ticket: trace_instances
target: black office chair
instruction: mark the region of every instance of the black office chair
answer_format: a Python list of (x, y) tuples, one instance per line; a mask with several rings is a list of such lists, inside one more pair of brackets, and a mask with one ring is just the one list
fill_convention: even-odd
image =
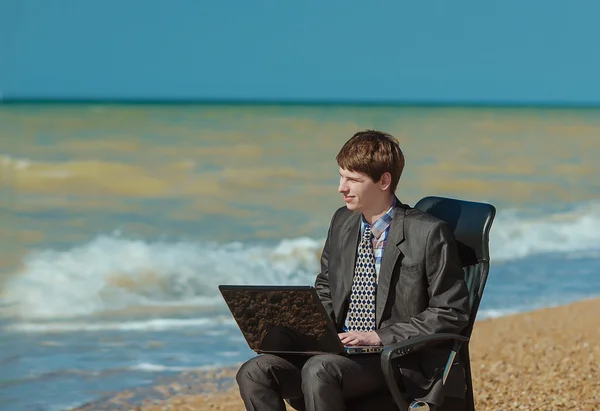
[[(450, 344), (448, 364), (439, 377), (445, 383), (450, 380), (461, 384), (460, 390), (463, 395), (456, 397), (446, 396), (442, 405), (436, 411), (474, 411), (474, 401), (468, 344), (489, 272), (489, 234), (496, 212), (495, 206), (488, 204), (434, 196), (421, 199), (414, 207), (430, 214), (447, 222), (453, 230), (458, 246), (470, 298), (470, 311), (469, 324), (460, 335), (452, 334), (436, 334), (413, 338), (385, 347), (381, 357), (381, 364), (389, 390), (350, 401), (347, 405), (348, 410), (357, 411), (362, 410), (397, 411), (402, 404), (413, 402), (403, 389), (402, 377), (399, 370), (402, 359), (428, 346), (442, 344)], [(304, 409), (301, 400), (287, 400), (295, 409)], [(448, 380), (449, 375), (453, 376)]]
[(469, 352), (469, 341), (487, 279), (490, 265), (489, 246), (489, 234), (496, 212), (495, 207), (490, 204), (439, 197), (426, 197), (419, 201), (415, 207), (447, 222), (453, 230), (458, 246), (470, 298), (470, 311), (469, 324), (460, 335), (450, 334), (437, 334), (414, 338), (385, 347), (381, 359), (382, 368), (392, 395), (396, 403), (400, 404), (404, 401), (410, 401), (401, 390), (402, 386), (397, 364), (403, 357), (430, 345), (453, 341), (453, 347), (449, 356), (448, 365), (440, 377), (445, 383), (450, 372), (458, 376), (463, 382), (464, 395), (459, 398), (445, 397), (443, 405), (437, 411), (475, 411)]

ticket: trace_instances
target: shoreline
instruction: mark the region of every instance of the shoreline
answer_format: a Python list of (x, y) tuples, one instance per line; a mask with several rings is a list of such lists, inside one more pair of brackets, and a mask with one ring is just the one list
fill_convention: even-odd
[[(592, 411), (600, 409), (600, 296), (568, 304), (498, 317), (478, 320), (475, 325), (470, 344), (471, 362), (476, 406), (478, 410), (503, 410), (508, 409), (531, 410), (562, 410), (572, 406), (581, 410)], [(244, 410), (235, 382), (235, 374), (240, 364), (212, 370), (182, 373), (176, 377), (149, 387), (123, 391), (101, 400), (76, 408), (71, 411), (110, 410), (162, 411), (167, 410)]]

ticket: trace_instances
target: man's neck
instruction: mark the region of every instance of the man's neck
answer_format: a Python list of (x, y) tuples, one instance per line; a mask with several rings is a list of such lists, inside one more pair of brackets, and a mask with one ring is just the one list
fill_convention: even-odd
[(394, 200), (394, 196), (390, 194), (390, 196), (380, 203), (369, 210), (365, 210), (362, 214), (366, 221), (371, 225), (373, 224), (380, 218), (389, 210), (392, 205)]

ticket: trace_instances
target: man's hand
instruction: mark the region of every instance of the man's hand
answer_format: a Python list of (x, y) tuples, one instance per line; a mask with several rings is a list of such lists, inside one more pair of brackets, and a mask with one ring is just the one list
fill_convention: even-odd
[(353, 332), (339, 333), (338, 335), (341, 341), (344, 345), (357, 346), (357, 345), (364, 346), (370, 346), (383, 345), (379, 337), (376, 332), (372, 331), (373, 332)]

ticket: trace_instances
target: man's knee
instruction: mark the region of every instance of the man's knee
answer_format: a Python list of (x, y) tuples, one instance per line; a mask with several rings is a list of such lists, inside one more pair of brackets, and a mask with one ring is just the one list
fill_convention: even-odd
[(241, 389), (250, 382), (256, 382), (264, 384), (269, 384), (269, 361), (270, 359), (268, 355), (260, 355), (255, 357), (254, 357), (247, 361), (241, 366), (236, 375), (236, 380)]
[(335, 360), (339, 357), (334, 354), (323, 354), (314, 356), (307, 360), (307, 361), (302, 369), (302, 382), (303, 386), (310, 384), (321, 384), (325, 383), (330, 384), (341, 383), (342, 376), (341, 371)]

